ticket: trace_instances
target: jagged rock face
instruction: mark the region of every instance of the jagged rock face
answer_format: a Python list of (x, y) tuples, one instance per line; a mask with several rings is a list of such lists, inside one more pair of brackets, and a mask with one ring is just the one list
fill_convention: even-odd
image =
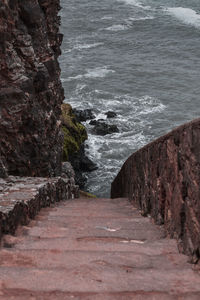
[(112, 184), (111, 197), (127, 197), (142, 210), (144, 215), (150, 214), (158, 224), (163, 224), (171, 237), (176, 237), (180, 243), (179, 244), (180, 249), (191, 256), (194, 263), (200, 260), (200, 118), (192, 122), (179, 127), (136, 152), (127, 160)]
[(36, 176), (50, 176), (59, 175), (61, 170), (62, 148), (62, 134), (60, 128), (60, 116), (61, 112), (60, 108), (64, 95), (60, 80), (60, 69), (57, 59), (60, 54), (60, 48), (62, 36), (59, 32), (59, 21), (58, 12), (60, 8), (59, 4), (59, 0), (1, 0), (0, 5), (0, 149), (0, 153), (7, 168), (9, 173), (13, 175)]

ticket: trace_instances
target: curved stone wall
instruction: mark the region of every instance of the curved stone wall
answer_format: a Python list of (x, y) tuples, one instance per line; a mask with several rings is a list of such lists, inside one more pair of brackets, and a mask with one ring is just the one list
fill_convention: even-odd
[(111, 198), (122, 197), (128, 197), (132, 203), (141, 209), (144, 215), (150, 214), (154, 219), (157, 224), (164, 224), (167, 232), (170, 236), (178, 239), (179, 243), (179, 249), (192, 257), (193, 262), (199, 261), (200, 255), (200, 118), (189, 123), (183, 125), (175, 129), (166, 135), (149, 144), (138, 151), (128, 158), (112, 184), (111, 193)]

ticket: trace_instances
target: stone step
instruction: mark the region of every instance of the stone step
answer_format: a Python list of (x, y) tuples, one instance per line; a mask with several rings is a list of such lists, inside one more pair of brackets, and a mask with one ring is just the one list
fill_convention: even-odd
[(126, 199), (86, 199), (82, 198), (58, 202), (49, 208), (43, 208), (37, 216), (28, 225), (19, 227), (15, 236), (5, 235), (2, 240), (3, 245), (0, 251), (0, 300), (14, 299), (18, 300), (29, 299), (51, 299), (140, 299), (200, 299), (200, 273), (199, 268), (188, 263), (185, 255), (179, 254), (176, 241), (166, 237), (162, 227), (154, 224), (151, 218), (142, 216)]

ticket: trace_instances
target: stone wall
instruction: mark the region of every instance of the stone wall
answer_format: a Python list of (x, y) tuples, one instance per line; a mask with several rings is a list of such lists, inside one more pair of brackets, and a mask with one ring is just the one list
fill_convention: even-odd
[[(59, 7), (59, 0), (1, 0), (0, 3), (0, 155), (9, 174), (17, 176), (55, 176), (59, 175), (61, 171), (62, 149), (63, 137), (60, 124), (61, 104), (64, 98), (63, 89), (59, 78), (60, 74), (60, 69), (57, 59), (60, 54), (60, 48), (62, 36), (59, 32), (59, 26), (60, 20), (58, 16)], [(0, 173), (3, 171), (0, 165)]]
[(166, 230), (171, 237), (177, 238), (180, 250), (192, 257), (193, 262), (200, 260), (200, 118), (189, 123), (175, 129), (168, 134), (160, 138), (141, 149), (128, 158), (112, 184), (111, 193), (111, 198), (120, 197), (128, 197), (132, 203), (141, 209), (144, 215), (150, 214), (154, 219), (157, 224), (164, 224)]
[(53, 203), (63, 200), (72, 199), (70, 198), (78, 197), (78, 191), (71, 178), (62, 178), (58, 177), (46, 179), (48, 178), (19, 177), (11, 176), (6, 179), (0, 179), (0, 239), (3, 234), (13, 234), (15, 231), (18, 225), (22, 224), (23, 225), (27, 224), (30, 219), (34, 218), (38, 211), (43, 207), (49, 206)]

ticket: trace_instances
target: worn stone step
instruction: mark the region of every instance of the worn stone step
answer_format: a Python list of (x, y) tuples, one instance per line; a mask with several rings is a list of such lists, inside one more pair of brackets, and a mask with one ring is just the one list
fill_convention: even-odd
[(125, 292), (127, 291), (121, 292), (92, 293), (88, 292), (84, 293), (73, 292), (75, 293), (55, 291), (51, 292), (36, 292), (24, 290), (13, 290), (8, 292), (2, 296), (0, 296), (0, 300), (11, 300), (11, 296), (13, 300), (26, 300), (28, 299), (33, 300), (37, 299), (38, 300), (69, 300), (73, 299), (74, 300), (103, 300), (101, 299), (110, 300), (180, 300), (200, 300), (200, 293), (179, 293), (179, 295), (177, 298), (177, 294), (172, 295), (172, 294), (165, 292), (153, 292), (155, 291), (149, 292), (140, 291), (132, 292)]
[(198, 266), (193, 266), (187, 262), (188, 258), (184, 254), (179, 254), (176, 241), (166, 237), (161, 226), (156, 226), (150, 218), (145, 218), (125, 199), (75, 199), (60, 202), (52, 207), (42, 209), (36, 218), (27, 225), (19, 227), (15, 236), (7, 235), (2, 239), (4, 245), (0, 251), (1, 266), (0, 271), (0, 299), (35, 299), (128, 299), (200, 299), (200, 272)]

